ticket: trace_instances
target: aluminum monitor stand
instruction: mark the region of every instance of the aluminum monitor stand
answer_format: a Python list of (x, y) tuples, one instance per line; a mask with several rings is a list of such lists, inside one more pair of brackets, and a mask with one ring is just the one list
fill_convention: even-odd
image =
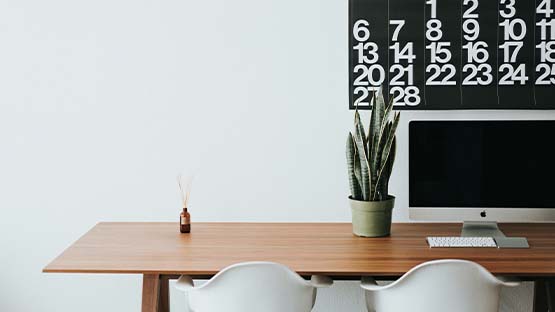
[(495, 240), (499, 248), (529, 248), (529, 246), (526, 237), (506, 237), (502, 231), (499, 228), (496, 222), (467, 221), (465, 221), (462, 228), (461, 235), (463, 237), (493, 237)]

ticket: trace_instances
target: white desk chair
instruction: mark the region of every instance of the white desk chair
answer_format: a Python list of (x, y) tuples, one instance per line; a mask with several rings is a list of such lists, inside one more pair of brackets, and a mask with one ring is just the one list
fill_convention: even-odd
[(246, 262), (226, 267), (205, 284), (199, 287), (194, 287), (193, 280), (188, 276), (181, 276), (176, 283), (176, 288), (188, 294), (189, 307), (192, 311), (207, 312), (281, 312), (285, 311), (292, 312), (307, 312), (311, 311), (316, 299), (316, 288), (323, 287), (328, 287), (334, 283), (329, 277), (321, 276), (312, 276), (311, 280), (307, 281), (285, 266), (280, 264), (268, 262)]
[(470, 261), (460, 260), (439, 260), (423, 263), (413, 268), (399, 279), (391, 284), (379, 287), (372, 278), (363, 278), (361, 285), (366, 291), (366, 303), (369, 311), (388, 312), (498, 312), (500, 291), (502, 286), (514, 287), (520, 284), (516, 282), (501, 281), (479, 264)]

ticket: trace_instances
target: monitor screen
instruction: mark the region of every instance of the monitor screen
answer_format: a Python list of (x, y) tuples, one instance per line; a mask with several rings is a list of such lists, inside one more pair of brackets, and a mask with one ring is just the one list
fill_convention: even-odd
[(409, 207), (514, 208), (555, 208), (555, 121), (528, 121), (411, 121), (409, 126)]

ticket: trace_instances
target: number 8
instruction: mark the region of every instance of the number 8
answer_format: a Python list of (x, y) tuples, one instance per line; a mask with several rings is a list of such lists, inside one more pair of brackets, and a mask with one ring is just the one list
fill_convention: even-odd
[(421, 100), (419, 94), (419, 89), (415, 86), (410, 86), (406, 88), (405, 89), (405, 97), (404, 97), (406, 105), (413, 106), (419, 105)]
[[(442, 31), (441, 29), (442, 25), (441, 21), (436, 19), (432, 19), (427, 22), (427, 25), (426, 38), (431, 41), (436, 41), (442, 38)], [(433, 36), (432, 33), (436, 33)]]

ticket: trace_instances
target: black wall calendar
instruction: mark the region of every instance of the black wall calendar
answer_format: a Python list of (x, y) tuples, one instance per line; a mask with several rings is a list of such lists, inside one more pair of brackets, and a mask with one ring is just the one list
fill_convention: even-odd
[(555, 4), (555, 0), (349, 0), (349, 71), (350, 107), (369, 108), (373, 92), (383, 85), (386, 99), (392, 96), (397, 110), (477, 109), (555, 109)]

